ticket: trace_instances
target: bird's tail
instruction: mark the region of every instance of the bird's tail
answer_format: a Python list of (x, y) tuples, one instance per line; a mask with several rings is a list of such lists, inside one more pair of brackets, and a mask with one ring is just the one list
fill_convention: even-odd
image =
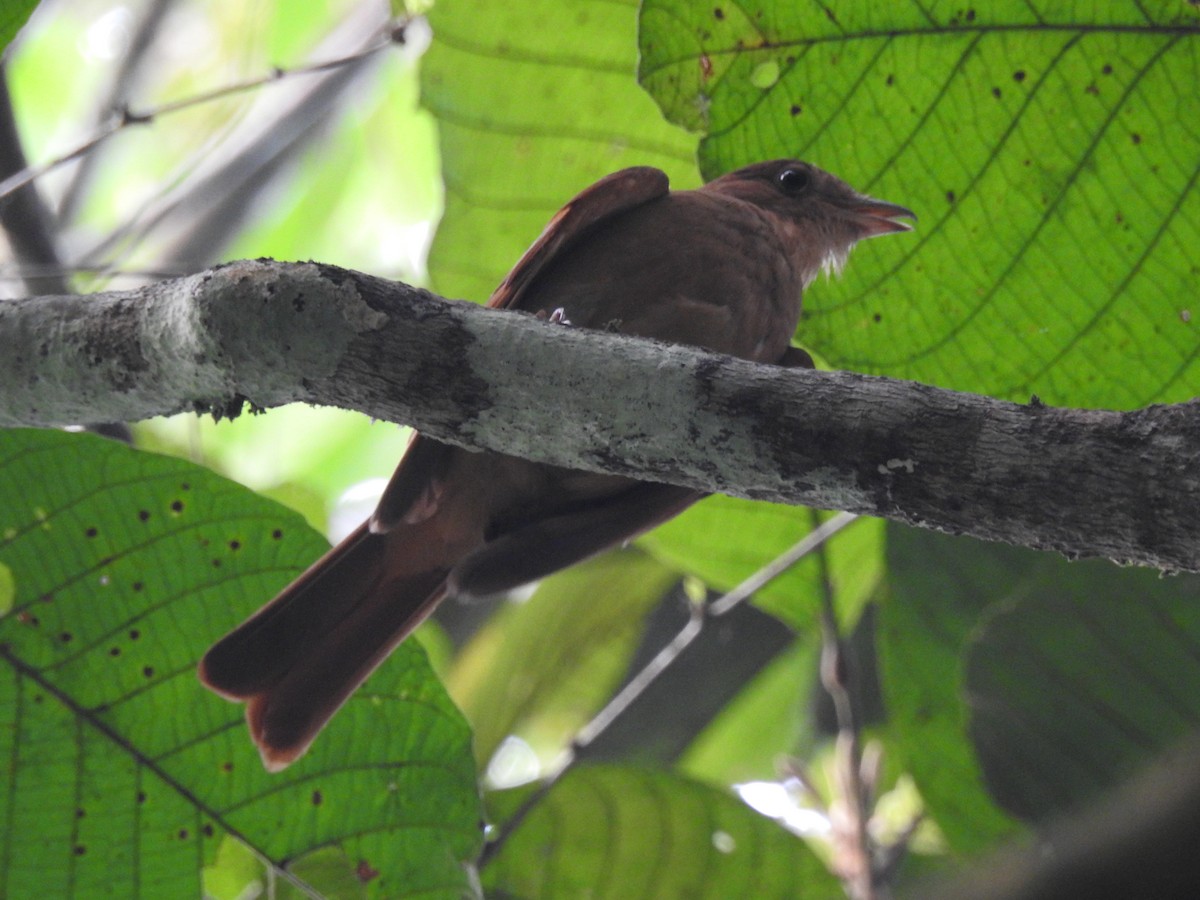
[(247, 702), (246, 718), (267, 769), (280, 770), (301, 756), (326, 722), (392, 650), (429, 615), (446, 594), (445, 582), (451, 562), (421, 546), (421, 526), (414, 526), (404, 541), (414, 552), (408, 555), (413, 564), (407, 569), (394, 566), (395, 548), (385, 553), (396, 534), (373, 534), (364, 523), (257, 613), (213, 646), (199, 663), (199, 677), (206, 686), (229, 699)]

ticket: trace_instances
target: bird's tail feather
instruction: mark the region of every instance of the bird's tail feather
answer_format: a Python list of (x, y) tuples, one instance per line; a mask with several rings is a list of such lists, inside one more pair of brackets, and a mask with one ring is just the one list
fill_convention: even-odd
[(280, 770), (301, 755), (327, 721), (388, 654), (426, 618), (445, 595), (446, 564), (433, 564), (423, 570), (389, 575), (385, 552), (388, 536), (371, 533), (365, 524), (315, 563), (288, 588), (209, 650), (199, 665), (200, 679), (212, 690), (230, 699), (247, 701), (247, 722), (268, 770)]

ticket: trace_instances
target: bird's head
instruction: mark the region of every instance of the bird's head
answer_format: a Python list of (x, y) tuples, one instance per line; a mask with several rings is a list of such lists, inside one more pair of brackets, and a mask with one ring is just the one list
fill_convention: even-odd
[(856, 242), (871, 237), (911, 230), (911, 225), (898, 219), (917, 217), (909, 208), (876, 199), (858, 192), (839, 178), (809, 163), (796, 160), (777, 160), (756, 164), (731, 172), (706, 185), (705, 189), (752, 203), (770, 212), (791, 226), (793, 248), (802, 262), (806, 284), (821, 270), (838, 272)]

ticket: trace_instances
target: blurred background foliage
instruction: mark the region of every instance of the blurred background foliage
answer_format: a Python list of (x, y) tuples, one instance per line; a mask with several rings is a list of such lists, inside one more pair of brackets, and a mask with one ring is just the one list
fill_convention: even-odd
[[(49, 238), (36, 253), (12, 239), (1, 288), (9, 295), (126, 287), (242, 257), (313, 259), (429, 286), (447, 296), (483, 300), (557, 207), (592, 180), (628, 164), (658, 165), (682, 188), (754, 160), (793, 155), (812, 160), (872, 194), (917, 210), (917, 232), (860, 247), (841, 278), (812, 285), (797, 339), (825, 364), (1024, 401), (1121, 409), (1192, 398), (1200, 371), (1195, 303), (1200, 114), (1200, 21), (1195, 5), (1165, 2), (1130, 5), (1000, 2), (968, 10), (914, 4), (538, 0), (442, 0), (389, 41), (387, 4), (330, 0), (314, 3), (58, 0), (39, 4), (5, 55), (6, 86), (23, 157), (38, 165), (86, 141), (121, 108), (138, 115), (231, 84), (283, 72), (268, 83), (124, 127), (81, 159), (36, 179), (44, 213), (5, 226)], [(885, 787), (893, 788), (892, 833), (919, 809), (927, 815), (905, 881), (1091, 801), (1200, 722), (1200, 589), (1192, 577), (1167, 579), (861, 520), (756, 596), (755, 606), (694, 648), (594, 754), (536, 809), (481, 878), (489, 890), (571, 897), (586, 886), (612, 897), (636, 880), (648, 896), (840, 895), (841, 888), (803, 844), (738, 804), (729, 786), (808, 837), (827, 860), (828, 819), (788, 774), (796, 757), (825, 788), (831, 757), (816, 674), (818, 609), (827, 595), (883, 695), (868, 682), (871, 733), (886, 747)], [(631, 547), (544, 582), (525, 602), (448, 608), (420, 638), (468, 721), (492, 821), (501, 823), (608, 697), (686, 622), (690, 603), (733, 586), (805, 535), (821, 518), (809, 511), (715, 496)], [(136, 445), (190, 460), (280, 501), (336, 540), (364, 517), (408, 439), (406, 429), (349, 412), (291, 407), (217, 423), (188, 416), (134, 425)], [(323, 885), (349, 877), (356, 890), (403, 893), (394, 873), (419, 871), (423, 859), (363, 861), (343, 842), (344, 857), (308, 858)], [(213, 896), (234, 896), (262, 871), (232, 844), (209, 839), (202, 856)], [(271, 594), (242, 583), (229, 611), (169, 637), (178, 659), (192, 661), (221, 630)], [(81, 497), (114, 478), (85, 444), (74, 467)], [(286, 860), (340, 834), (336, 827), (263, 852)], [(286, 815), (274, 810), (237, 824), (251, 847)], [(470, 784), (433, 794), (468, 823)], [(26, 505), (62, 476), (45, 467), (17, 497)], [(26, 611), (23, 569), (0, 551), (17, 584), (7, 606)], [(782, 863), (769, 872), (729, 848), (751, 846)], [(66, 710), (89, 722), (76, 688), (60, 685)], [(477, 846), (464, 826), (451, 851), (468, 864)], [(172, 782), (184, 797), (202, 797), (194, 772)], [(287, 72), (345, 56), (355, 61), (307, 75)], [(405, 650), (392, 675), (407, 679), (420, 654)], [(324, 775), (345, 774), (334, 759), (301, 762)], [(9, 3), (12, 35), (34, 5)], [(233, 741), (238, 767), (257, 765), (247, 745)], [(455, 897), (474, 880), (448, 881), (433, 883)], [(3, 175), (23, 167), (10, 140)], [(470, 759), (452, 728), (446, 747)], [(262, 799), (270, 789), (255, 780), (245, 795)], [(324, 741), (364, 739), (350, 727)], [(53, 665), (19, 656), (38, 673)], [(338, 828), (357, 828), (352, 807)], [(77, 615), (98, 615), (82, 597)]]

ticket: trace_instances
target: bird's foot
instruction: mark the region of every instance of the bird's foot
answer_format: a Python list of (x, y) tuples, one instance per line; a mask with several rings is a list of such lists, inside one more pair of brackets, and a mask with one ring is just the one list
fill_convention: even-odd
[(810, 354), (806, 351), (797, 347), (789, 347), (777, 363), (777, 365), (790, 368), (800, 368), (815, 369), (815, 364)]
[(572, 325), (570, 321), (566, 316), (565, 308), (558, 307), (548, 314), (545, 309), (539, 310), (535, 315), (536, 318), (547, 321), (552, 324)]

